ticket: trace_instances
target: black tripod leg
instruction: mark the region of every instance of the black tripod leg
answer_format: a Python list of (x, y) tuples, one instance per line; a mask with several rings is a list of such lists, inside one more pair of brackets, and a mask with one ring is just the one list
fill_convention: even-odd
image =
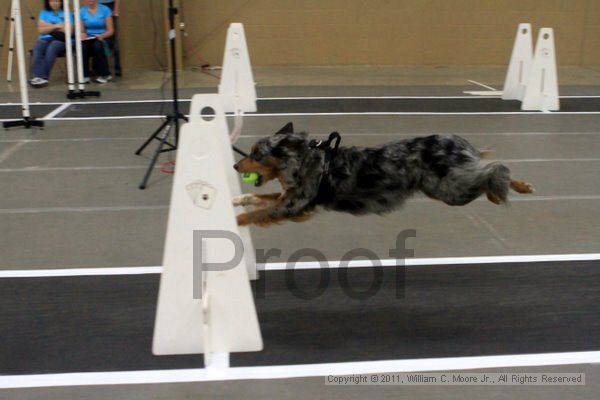
[(136, 155), (140, 155), (141, 153), (156, 136), (162, 131), (164, 127), (170, 123), (170, 122), (167, 118), (156, 130), (147, 140), (135, 153)]
[(162, 133), (159, 146), (157, 148), (153, 156), (149, 166), (142, 181), (139, 186), (139, 189), (143, 190), (146, 188), (147, 182), (152, 172), (159, 155), (161, 154), (163, 146), (164, 146), (168, 137), (170, 129), (172, 128), (168, 121), (160, 126), (165, 128)]

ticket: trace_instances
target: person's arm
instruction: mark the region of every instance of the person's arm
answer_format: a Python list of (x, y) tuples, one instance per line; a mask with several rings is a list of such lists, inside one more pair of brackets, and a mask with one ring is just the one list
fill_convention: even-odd
[(119, 6), (120, 0), (115, 0), (114, 3), (113, 12), (113, 16), (118, 17), (119, 17)]
[(84, 39), (88, 37), (88, 35), (86, 31), (85, 27), (82, 20), (80, 20), (80, 25), (81, 39)]
[(37, 27), (40, 34), (47, 34), (49, 33), (57, 30), (64, 31), (64, 24), (52, 24), (45, 21), (41, 19), (38, 19)]
[(106, 18), (106, 31), (103, 33), (95, 36), (99, 39), (105, 39), (113, 36), (114, 32), (114, 29), (113, 18), (110, 16)]

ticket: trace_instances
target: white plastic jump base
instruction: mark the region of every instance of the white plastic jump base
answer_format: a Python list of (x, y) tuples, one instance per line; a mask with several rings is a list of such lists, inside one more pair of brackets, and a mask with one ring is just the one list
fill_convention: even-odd
[[(159, 293), (153, 344), (153, 353), (157, 355), (207, 353), (214, 354), (220, 365), (226, 357), (225, 353), (243, 351), (257, 351), (262, 349), (262, 340), (247, 270), (246, 258), (242, 257), (234, 268), (220, 271), (204, 271), (194, 274), (194, 230), (224, 231), (240, 236), (232, 203), (232, 194), (236, 189), (231, 187), (235, 173), (232, 167), (233, 156), (228, 136), (227, 125), (220, 95), (215, 94), (194, 95), (190, 112), (190, 122), (182, 126), (171, 198), (163, 265)], [(233, 258), (233, 243), (224, 239), (211, 239), (204, 242), (201, 264), (226, 262)], [(213, 110), (215, 117), (208, 121), (200, 116), (200, 111), (208, 107)], [(194, 298), (194, 283), (202, 287), (202, 298)], [(205, 356), (205, 364), (210, 365), (210, 357)]]
[(539, 33), (529, 79), (522, 103), (521, 110), (557, 111), (560, 109), (558, 85), (556, 61), (554, 38), (553, 28), (542, 28)]
[(502, 97), (505, 100), (518, 100), (522, 101), (524, 96), (529, 79), (533, 56), (532, 31), (530, 23), (521, 23), (518, 27), (508, 69), (503, 88)]

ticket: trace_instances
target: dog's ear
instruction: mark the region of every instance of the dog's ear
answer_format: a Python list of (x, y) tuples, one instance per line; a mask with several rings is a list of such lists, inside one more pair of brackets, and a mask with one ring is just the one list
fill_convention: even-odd
[(275, 135), (285, 134), (289, 134), (294, 133), (293, 123), (291, 122), (289, 122), (277, 132), (276, 131)]

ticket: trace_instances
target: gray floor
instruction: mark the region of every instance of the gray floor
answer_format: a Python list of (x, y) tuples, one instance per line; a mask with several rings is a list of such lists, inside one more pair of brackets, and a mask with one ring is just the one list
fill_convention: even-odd
[[(314, 247), (336, 261), (348, 250), (364, 246), (385, 259), (399, 231), (416, 228), (417, 238), (411, 241), (416, 257), (433, 257), (578, 253), (599, 253), (600, 221), (600, 144), (599, 115), (544, 115), (527, 116), (485, 115), (459, 116), (453, 115), (253, 117), (247, 118), (239, 146), (247, 149), (256, 138), (271, 133), (292, 118), (296, 128), (322, 136), (334, 130), (342, 132), (344, 145), (372, 145), (413, 135), (436, 133), (459, 133), (481, 148), (493, 148), (493, 159), (506, 160), (514, 175), (530, 182), (538, 189), (533, 196), (514, 196), (510, 207), (497, 207), (482, 199), (464, 208), (451, 208), (418, 196), (401, 210), (384, 218), (373, 216), (360, 218), (327, 212), (304, 224), (290, 223), (268, 229), (252, 229), (256, 249), (281, 248), (283, 258), (303, 247)], [(156, 170), (146, 191), (137, 190), (151, 152), (140, 158), (132, 154), (158, 124), (158, 120), (48, 122), (45, 131), (14, 130), (0, 135), (0, 225), (3, 233), (0, 248), (0, 269), (27, 269), (144, 266), (161, 265), (171, 177)], [(526, 392), (528, 398), (597, 398), (600, 392), (598, 367), (590, 366), (528, 368), (533, 372), (587, 372), (586, 387), (523, 388), (455, 387), (332, 388), (323, 386), (323, 378), (288, 380), (167, 385), (11, 390), (0, 394), (3, 399), (155, 398), (160, 399), (207, 398), (361, 398), (432, 397), (455, 398), (514, 398)], [(373, 87), (274, 87), (262, 89), (261, 96), (352, 95), (389, 94), (389, 88)], [(462, 95), (462, 87), (428, 87), (403, 87), (402, 95)], [(568, 93), (600, 95), (600, 87), (568, 87)], [(136, 92), (110, 92), (111, 98), (136, 98)], [(142, 91), (139, 98), (159, 98), (154, 91)], [(46, 99), (62, 101), (61, 97), (48, 95)], [(186, 95), (201, 90), (189, 89)]]

